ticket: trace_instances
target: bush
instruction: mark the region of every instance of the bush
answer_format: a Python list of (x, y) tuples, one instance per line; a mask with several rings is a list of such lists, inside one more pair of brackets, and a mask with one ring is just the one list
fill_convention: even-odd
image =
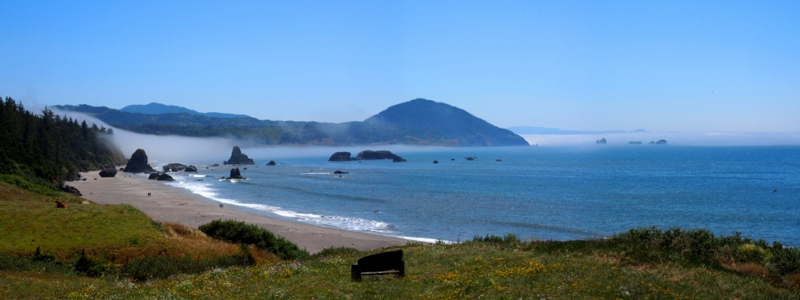
[(521, 242), (517, 236), (513, 234), (508, 234), (503, 237), (494, 235), (487, 235), (484, 237), (477, 235), (473, 238), (472, 242), (484, 242), (502, 244), (517, 244)]
[(756, 245), (751, 243), (746, 243), (748, 244), (743, 244), (737, 248), (734, 254), (734, 259), (739, 262), (763, 263), (767, 255), (767, 251), (762, 248), (757, 247)]
[(356, 249), (347, 247), (334, 247), (330, 248), (327, 248), (313, 255), (313, 257), (333, 257), (349, 255), (359, 253), (360, 251)]
[(277, 237), (272, 233), (255, 225), (248, 225), (243, 222), (230, 220), (215, 220), (211, 222), (200, 226), (199, 229), (206, 234), (214, 238), (223, 240), (234, 243), (242, 243), (255, 246), (263, 250), (274, 254), (283, 259), (298, 259), (308, 257), (309, 253), (301, 249), (295, 244), (282, 237)]

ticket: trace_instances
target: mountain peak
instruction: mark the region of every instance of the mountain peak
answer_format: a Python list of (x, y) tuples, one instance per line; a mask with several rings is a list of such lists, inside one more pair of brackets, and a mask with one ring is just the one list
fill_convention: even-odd
[(526, 141), (521, 137), (508, 130), (499, 128), (473, 115), (462, 109), (443, 103), (421, 98), (412, 100), (392, 106), (374, 116), (367, 119), (365, 123), (380, 125), (380, 124), (399, 126), (432, 134), (438, 134), (447, 139), (457, 139), (459, 145), (472, 146), (529, 145)]

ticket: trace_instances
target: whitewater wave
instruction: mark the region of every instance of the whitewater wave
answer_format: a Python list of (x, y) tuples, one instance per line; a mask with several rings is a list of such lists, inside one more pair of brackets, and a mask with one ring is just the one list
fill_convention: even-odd
[[(194, 181), (186, 181), (179, 177), (175, 177), (176, 181), (165, 183), (168, 185), (185, 189), (211, 200), (225, 204), (238, 206), (274, 214), (286, 218), (293, 219), (300, 222), (318, 226), (329, 227), (353, 231), (358, 231), (374, 233), (387, 236), (396, 236), (401, 238), (410, 239), (401, 235), (396, 231), (397, 227), (389, 223), (373, 220), (349, 217), (298, 212), (285, 209), (279, 207), (262, 204), (241, 202), (234, 199), (220, 197), (216, 189), (213, 188), (210, 183)], [(422, 238), (415, 238), (414, 240), (428, 242)]]

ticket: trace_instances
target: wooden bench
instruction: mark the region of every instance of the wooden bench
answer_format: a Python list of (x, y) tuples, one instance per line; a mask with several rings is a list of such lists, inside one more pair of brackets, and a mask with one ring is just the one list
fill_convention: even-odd
[(373, 254), (360, 258), (356, 264), (352, 264), (351, 269), (351, 277), (353, 281), (360, 281), (363, 275), (374, 275), (397, 274), (402, 278), (404, 275), (404, 262), (402, 259), (402, 249), (398, 249), (396, 250)]

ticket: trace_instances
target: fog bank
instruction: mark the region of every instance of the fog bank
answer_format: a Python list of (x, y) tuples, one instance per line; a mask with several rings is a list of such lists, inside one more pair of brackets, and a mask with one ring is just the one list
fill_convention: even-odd
[(647, 133), (590, 134), (559, 135), (555, 134), (530, 134), (522, 135), (531, 145), (548, 146), (568, 146), (591, 145), (598, 139), (605, 138), (608, 145), (623, 145), (633, 141), (637, 141), (647, 144), (652, 141), (657, 141), (663, 139), (667, 141), (668, 145), (697, 146), (762, 146), (785, 145), (800, 145), (800, 132), (788, 133), (742, 133), (724, 132), (690, 133), (666, 132), (668, 133), (649, 132)]

